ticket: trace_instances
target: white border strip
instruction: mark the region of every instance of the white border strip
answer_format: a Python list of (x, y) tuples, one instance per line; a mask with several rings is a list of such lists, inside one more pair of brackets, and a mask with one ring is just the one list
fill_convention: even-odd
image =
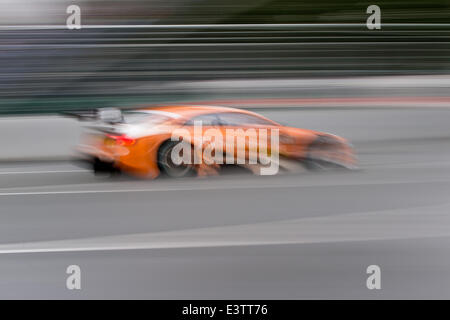
[[(161, 29), (165, 28), (172, 29), (184, 29), (207, 28), (298, 28), (331, 27), (366, 27), (366, 23), (324, 23), (320, 24), (316, 23), (317, 24), (179, 24), (173, 24), (165, 25), (151, 24), (147, 25), (143, 24), (115, 25), (82, 25), (80, 29), (117, 29), (121, 28), (136, 29)], [(51, 29), (67, 29), (67, 25), (0, 25), (0, 30), (30, 30), (37, 29), (35, 30)], [(381, 26), (390, 27), (450, 27), (450, 23), (385, 23)]]
[(15, 196), (69, 195), (98, 194), (134, 193), (147, 193), (156, 192), (179, 191), (216, 191), (227, 190), (270, 189), (324, 187), (360, 186), (387, 185), (419, 183), (427, 184), (430, 183), (449, 183), (450, 180), (446, 179), (433, 179), (424, 181), (412, 179), (414, 180), (396, 181), (355, 182), (345, 182), (330, 184), (326, 183), (298, 184), (300, 183), (265, 185), (267, 184), (237, 185), (209, 185), (211, 184), (194, 186), (182, 186), (146, 188), (113, 189), (85, 190), (77, 190), (55, 191), (50, 190), (46, 191), (1, 192), (0, 197)]

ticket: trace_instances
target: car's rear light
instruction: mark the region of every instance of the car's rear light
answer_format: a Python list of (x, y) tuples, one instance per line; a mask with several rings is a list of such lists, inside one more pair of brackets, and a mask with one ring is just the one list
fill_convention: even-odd
[(124, 146), (128, 146), (133, 145), (136, 141), (136, 139), (131, 138), (125, 135), (115, 135), (107, 134), (107, 137), (111, 139), (115, 140), (116, 144), (119, 145)]

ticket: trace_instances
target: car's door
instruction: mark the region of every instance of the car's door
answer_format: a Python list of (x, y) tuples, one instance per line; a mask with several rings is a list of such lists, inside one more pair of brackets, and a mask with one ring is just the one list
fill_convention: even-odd
[(194, 147), (195, 159), (195, 164), (200, 164), (199, 161), (208, 165), (223, 163), (223, 151), (222, 147), (223, 145), (223, 138), (221, 135), (220, 121), (216, 113), (209, 113), (195, 116), (185, 122), (184, 129), (188, 130), (191, 138), (191, 142)]
[(241, 164), (255, 164), (261, 156), (266, 156), (270, 154), (272, 129), (278, 128), (275, 123), (260, 117), (248, 113), (232, 112), (224, 112), (218, 114), (222, 131), (228, 163), (233, 158), (236, 163)]

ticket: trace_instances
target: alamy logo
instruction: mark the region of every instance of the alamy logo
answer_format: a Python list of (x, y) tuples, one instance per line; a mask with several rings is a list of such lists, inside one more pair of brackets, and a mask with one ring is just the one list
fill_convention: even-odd
[(80, 290), (81, 288), (81, 268), (77, 265), (71, 265), (67, 267), (66, 272), (69, 275), (66, 280), (66, 286), (68, 290)]
[(369, 290), (377, 289), (377, 290), (381, 289), (381, 270), (379, 266), (377, 265), (371, 265), (367, 267), (366, 273), (371, 275), (367, 278), (366, 285)]
[(244, 129), (240, 128), (235, 129), (229, 128), (222, 130), (215, 128), (210, 128), (204, 131), (202, 125), (202, 121), (194, 121), (193, 137), (190, 130), (183, 128), (179, 128), (172, 133), (171, 141), (181, 141), (172, 151), (171, 156), (172, 162), (177, 165), (184, 164), (191, 164), (198, 165), (204, 163), (208, 165), (235, 164), (242, 165), (247, 164), (252, 165), (261, 164), (260, 171), (260, 175), (273, 175), (278, 173), (279, 167), (279, 129), (253, 128)]
[(68, 29), (81, 29), (81, 10), (79, 6), (77, 5), (71, 5), (67, 7), (66, 12), (66, 13), (71, 15), (67, 18), (66, 23)]
[(377, 30), (381, 29), (381, 10), (379, 6), (377, 5), (371, 5), (367, 8), (366, 12), (367, 14), (371, 14), (367, 19), (366, 24), (368, 29), (371, 30), (377, 29)]

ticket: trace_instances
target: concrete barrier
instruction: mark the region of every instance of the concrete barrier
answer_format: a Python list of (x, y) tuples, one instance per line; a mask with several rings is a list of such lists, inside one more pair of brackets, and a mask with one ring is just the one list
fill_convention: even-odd
[(74, 148), (78, 143), (83, 129), (80, 123), (73, 119), (56, 116), (38, 116), (34, 117), (6, 117), (0, 118), (0, 132), (1, 142), (0, 161), (37, 160), (65, 160), (71, 158), (74, 154)]

